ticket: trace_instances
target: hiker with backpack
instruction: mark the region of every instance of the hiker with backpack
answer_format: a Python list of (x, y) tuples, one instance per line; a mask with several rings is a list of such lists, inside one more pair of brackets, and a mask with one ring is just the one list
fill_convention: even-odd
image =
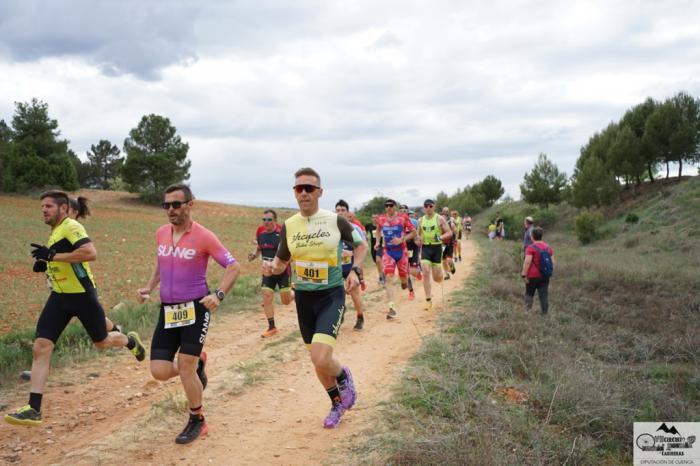
[(532, 243), (526, 247), (525, 253), (525, 257), (521, 274), (526, 286), (526, 292), (525, 301), (527, 310), (531, 310), (533, 305), (535, 291), (537, 291), (540, 301), (541, 311), (544, 316), (548, 311), (548, 289), (549, 281), (553, 273), (554, 265), (553, 250), (542, 240), (543, 234), (543, 229), (539, 227), (532, 228)]

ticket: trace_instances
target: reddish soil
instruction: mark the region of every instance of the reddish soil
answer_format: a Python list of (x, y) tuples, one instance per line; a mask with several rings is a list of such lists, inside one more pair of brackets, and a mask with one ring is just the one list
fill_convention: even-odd
[[(205, 392), (204, 403), (210, 434), (187, 446), (175, 445), (174, 440), (186, 421), (182, 390), (178, 379), (161, 384), (150, 377), (147, 362), (138, 363), (124, 351), (52, 372), (45, 395), (43, 426), (35, 428), (0, 425), (0, 462), (11, 464), (64, 464), (68, 465), (127, 464), (177, 465), (184, 464), (233, 464), (237, 465), (347, 463), (354, 461), (346, 449), (364, 440), (367, 430), (379, 423), (379, 406), (386, 401), (406, 362), (420, 346), (424, 337), (435, 330), (436, 315), (448, 308), (448, 294), (458, 288), (470, 272), (476, 256), (474, 244), (463, 240), (464, 258), (454, 279), (434, 288), (435, 308), (431, 311), (424, 311), (422, 283), (416, 282), (416, 299), (411, 302), (403, 291), (399, 300), (399, 320), (387, 322), (384, 311), (385, 294), (376, 284), (376, 273), (368, 272), (368, 289), (363, 299), (367, 308), (365, 329), (359, 332), (351, 330), (355, 320), (351, 304), (335, 351), (339, 360), (352, 368), (359, 394), (356, 406), (345, 415), (339, 429), (323, 430), (322, 421), (329, 408), (327, 396), (317, 380), (305, 350), (299, 339), (295, 312), (292, 306), (277, 306), (276, 319), (281, 332), (271, 339), (260, 339), (264, 319), (262, 315), (247, 313), (215, 317), (207, 342), (209, 386)], [(2, 401), (9, 409), (26, 403), (28, 384), (24, 383), (2, 394)]]

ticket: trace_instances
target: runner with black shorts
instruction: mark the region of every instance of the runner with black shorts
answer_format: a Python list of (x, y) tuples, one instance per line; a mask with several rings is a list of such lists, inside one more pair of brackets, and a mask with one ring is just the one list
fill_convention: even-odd
[(379, 285), (385, 285), (385, 277), (383, 267), (383, 260), (382, 262), (383, 252), (382, 238), (378, 228), (378, 222), (379, 214), (373, 214), (372, 217), (371, 229), (367, 228), (366, 230), (368, 234), (370, 251), (372, 259), (376, 267), (378, 275), (378, 281)]
[[(363, 306), (359, 287), (356, 287), (349, 291), (356, 313), (356, 322), (353, 328), (355, 330), (362, 330), (364, 326), (364, 319)], [(355, 264), (354, 259), (354, 246), (349, 242), (343, 241), (342, 245), (343, 249), (342, 253), (342, 267), (343, 279), (347, 278)], [(366, 240), (365, 232), (361, 225), (353, 219), (352, 214), (349, 210), (349, 206), (346, 201), (340, 199), (335, 206), (336, 213), (348, 219), (362, 238)]]
[[(326, 391), (331, 401), (331, 410), (324, 420), (324, 428), (337, 428), (343, 414), (355, 404), (357, 396), (351, 372), (347, 366), (343, 366), (334, 358), (333, 353), (345, 308), (345, 290), (349, 292), (360, 284), (362, 270), (358, 265), (363, 263), (368, 247), (366, 242), (344, 217), (319, 208), (319, 199), (323, 193), (320, 177), (313, 168), (302, 168), (295, 173), (294, 193), (301, 211), (285, 221), (283, 226), (280, 245), (273, 263), (264, 265), (265, 275), (280, 274), (291, 260), (295, 261), (296, 303), (299, 325), (303, 341), (307, 346), (318, 379)], [(356, 264), (344, 281), (342, 275), (342, 240), (353, 244)]]
[[(407, 255), (408, 259), (409, 271), (408, 279), (407, 283), (409, 292), (409, 300), (415, 299), (415, 295), (413, 287), (412, 276), (419, 280), (422, 279), (420, 269), (420, 249), (415, 242), (414, 237), (406, 240)], [(399, 210), (399, 213), (407, 216), (413, 227), (413, 229), (417, 231), (418, 221), (412, 217), (414, 212), (410, 210), (406, 204), (402, 204)], [(408, 235), (410, 232), (407, 228), (403, 234)]]
[[(188, 423), (182, 432), (176, 437), (175, 442), (181, 444), (190, 443), (200, 436), (206, 435), (208, 428), (202, 411), (202, 393), (207, 384), (205, 369), (206, 353), (202, 351), (210, 324), (210, 312), (215, 310), (233, 285), (240, 272), (240, 265), (212, 232), (190, 218), (194, 197), (189, 187), (183, 183), (167, 187), (162, 208), (167, 211), (169, 223), (160, 227), (156, 233), (156, 261), (154, 270), (146, 286), (137, 290), (140, 303), (149, 298), (151, 293), (160, 282), (161, 303), (158, 322), (155, 328), (151, 345), (151, 374), (157, 380), (166, 381), (179, 375), (184, 388), (190, 411)], [(210, 257), (226, 269), (216, 292), (210, 293), (206, 280), (207, 263)]]
[(105, 323), (105, 313), (98, 300), (95, 284), (89, 263), (96, 259), (96, 249), (81, 224), (68, 217), (69, 201), (67, 194), (53, 189), (40, 195), (43, 221), (52, 228), (47, 246), (31, 243), (33, 249), (31, 253), (35, 260), (33, 271), (47, 274), (52, 291), (38, 319), (34, 344), (30, 392), (28, 404), (4, 416), (6, 422), (17, 425), (36, 426), (42, 424), (41, 405), (45, 386), (48, 378), (51, 356), (58, 338), (74, 315), (78, 318), (97, 348), (126, 347), (141, 361), (145, 358), (145, 351), (135, 331), (125, 335), (117, 331), (108, 332)]
[[(261, 290), (263, 301), (263, 308), (268, 324), (268, 328), (262, 332), (261, 337), (266, 338), (276, 335), (278, 330), (275, 324), (274, 315), (274, 293), (276, 288), (279, 288), (281, 302), (286, 305), (292, 302), (294, 295), (290, 287), (290, 270), (289, 268), (281, 274), (268, 277), (262, 275)], [(249, 261), (253, 261), (258, 255), (262, 255), (262, 262), (272, 261), (279, 245), (280, 239), (281, 225), (277, 224), (277, 215), (275, 211), (271, 209), (264, 210), (262, 221), (264, 223), (257, 229), (256, 236), (256, 242), (257, 246), (256, 250), (248, 255)]]
[(444, 241), (444, 245), (442, 257), (442, 263), (445, 276), (445, 280), (450, 279), (450, 271), (453, 275), (456, 271), (454, 263), (454, 254), (456, 238), (456, 227), (454, 222), (450, 216), (450, 211), (449, 207), (443, 207), (442, 211), (442, 215), (452, 233), (452, 236)]
[(419, 220), (419, 224), (417, 241), (421, 246), (421, 257), (422, 267), (424, 271), (423, 282), (426, 299), (425, 310), (432, 310), (431, 287), (431, 278), (437, 283), (442, 282), (443, 278), (441, 265), (442, 259), (442, 249), (443, 241), (447, 240), (451, 237), (452, 233), (444, 219), (439, 215), (435, 213), (435, 202), (431, 199), (424, 200), (424, 209), (425, 215)]

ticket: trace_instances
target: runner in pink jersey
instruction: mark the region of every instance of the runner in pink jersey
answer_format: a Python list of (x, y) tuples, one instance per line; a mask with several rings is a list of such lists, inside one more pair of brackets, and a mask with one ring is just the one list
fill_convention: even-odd
[(193, 220), (190, 226), (174, 247), (173, 244), (173, 227), (170, 223), (162, 226), (156, 231), (157, 257), (160, 274), (160, 294), (161, 302), (166, 304), (181, 303), (201, 298), (209, 294), (206, 281), (206, 272), (210, 256), (224, 268), (236, 262), (232, 255), (212, 232)]
[[(205, 369), (207, 354), (202, 350), (210, 325), (210, 313), (218, 307), (228, 291), (232, 288), (240, 272), (240, 265), (226, 249), (212, 232), (192, 220), (191, 213), (194, 197), (189, 187), (183, 184), (167, 187), (162, 208), (167, 211), (169, 223), (159, 228), (156, 234), (156, 264), (146, 286), (137, 290), (140, 302), (144, 302), (160, 282), (161, 306), (151, 345), (151, 373), (155, 379), (163, 381), (180, 376), (190, 409), (189, 421), (183, 430), (174, 441), (181, 444), (189, 443), (206, 434), (208, 430), (202, 410), (202, 393), (207, 384)], [(213, 257), (226, 270), (215, 292), (209, 292), (206, 281), (206, 273), (209, 257)]]

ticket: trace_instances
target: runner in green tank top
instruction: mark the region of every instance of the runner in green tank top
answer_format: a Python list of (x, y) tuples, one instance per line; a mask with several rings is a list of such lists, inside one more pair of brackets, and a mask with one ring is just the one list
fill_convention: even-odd
[(443, 278), (441, 265), (442, 259), (442, 242), (452, 237), (452, 232), (444, 219), (435, 213), (435, 202), (431, 199), (424, 200), (424, 210), (425, 214), (419, 221), (419, 235), (417, 239), (421, 244), (422, 248), (421, 253), (421, 261), (423, 272), (423, 283), (426, 299), (425, 310), (432, 310), (431, 287), (431, 277), (437, 283), (442, 282)]

